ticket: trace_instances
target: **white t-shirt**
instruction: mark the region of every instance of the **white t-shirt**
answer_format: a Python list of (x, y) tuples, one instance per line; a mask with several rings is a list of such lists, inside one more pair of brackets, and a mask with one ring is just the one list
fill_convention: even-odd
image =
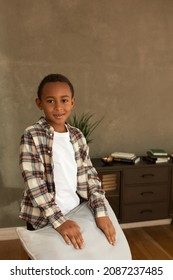
[(77, 164), (76, 164), (74, 152), (72, 144), (70, 141), (69, 132), (62, 133), (54, 132), (53, 151), (54, 174), (54, 178), (56, 194), (55, 199), (58, 206), (61, 210), (64, 215), (74, 208), (79, 205), (80, 200), (76, 192), (77, 186)]

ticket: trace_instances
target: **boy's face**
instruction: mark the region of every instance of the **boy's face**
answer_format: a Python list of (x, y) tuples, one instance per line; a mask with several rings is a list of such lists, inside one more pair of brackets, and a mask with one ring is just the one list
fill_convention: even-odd
[(64, 125), (66, 120), (67, 120), (71, 113), (74, 103), (74, 98), (72, 98), (72, 94), (69, 85), (65, 83), (61, 82), (50, 82), (46, 84), (45, 84), (42, 90), (41, 97), (36, 99), (36, 103), (39, 108), (40, 109), (44, 111), (45, 117), (47, 121), (50, 125), (54, 127), (55, 131), (59, 132), (63, 132), (65, 131), (65, 127)]

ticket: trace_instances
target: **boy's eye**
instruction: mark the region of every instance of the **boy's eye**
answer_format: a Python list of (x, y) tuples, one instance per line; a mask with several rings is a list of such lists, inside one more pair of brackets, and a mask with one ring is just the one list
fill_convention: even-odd
[(68, 99), (62, 99), (63, 104), (64, 103), (67, 103), (68, 101)]
[(48, 98), (47, 103), (54, 103), (54, 100), (49, 99), (51, 100), (49, 100)]

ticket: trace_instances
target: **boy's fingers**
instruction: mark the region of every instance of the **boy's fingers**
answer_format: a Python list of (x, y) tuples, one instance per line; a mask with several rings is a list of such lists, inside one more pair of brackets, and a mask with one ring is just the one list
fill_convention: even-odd
[(116, 234), (114, 234), (110, 236), (110, 243), (113, 245), (115, 245), (115, 240), (116, 242), (115, 235)]
[(78, 245), (80, 249), (82, 249), (84, 245), (84, 241), (81, 234), (76, 238), (76, 240)]
[(63, 236), (63, 237), (66, 243), (69, 245), (71, 244), (71, 242), (68, 236), (66, 235)]
[(56, 229), (62, 236), (67, 244), (72, 244), (76, 249), (80, 248), (81, 250), (83, 247), (84, 241), (82, 235), (80, 231), (80, 227), (79, 226), (76, 222), (69, 220), (63, 223), (63, 224), (56, 228)]
[(108, 229), (107, 229), (103, 230), (103, 231), (107, 238), (109, 243), (113, 245), (115, 245), (116, 238), (115, 237), (115, 231), (111, 231)]
[(114, 245), (115, 245), (116, 239), (116, 233), (114, 229), (112, 233), (111, 231), (111, 244)]
[(73, 237), (72, 236), (71, 241), (75, 249), (79, 249), (80, 248), (78, 243), (75, 237)]
[(65, 235), (64, 238), (65, 241), (68, 245), (71, 244), (73, 245), (75, 249), (81, 249), (83, 248), (83, 244), (84, 242), (82, 237), (81, 236), (77, 237), (73, 236), (69, 236)]
[(80, 233), (76, 235), (71, 238), (72, 243), (74, 247), (74, 248), (78, 249), (82, 249), (83, 247), (84, 240), (83, 239), (81, 233)]

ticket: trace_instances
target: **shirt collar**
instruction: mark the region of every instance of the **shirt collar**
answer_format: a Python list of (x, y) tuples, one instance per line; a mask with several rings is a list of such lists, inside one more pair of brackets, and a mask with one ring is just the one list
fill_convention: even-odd
[[(51, 132), (52, 133), (54, 132), (54, 128), (46, 121), (45, 117), (41, 116), (43, 117), (40, 117), (40, 118), (37, 122), (39, 125), (43, 127), (43, 129), (45, 129)], [(73, 132), (74, 128), (70, 125), (67, 123), (65, 123), (67, 128), (69, 132)]]
[(48, 131), (53, 133), (54, 132), (54, 128), (46, 121), (45, 117), (42, 116), (38, 121), (37, 123), (41, 126), (44, 128), (42, 129), (48, 130)]

